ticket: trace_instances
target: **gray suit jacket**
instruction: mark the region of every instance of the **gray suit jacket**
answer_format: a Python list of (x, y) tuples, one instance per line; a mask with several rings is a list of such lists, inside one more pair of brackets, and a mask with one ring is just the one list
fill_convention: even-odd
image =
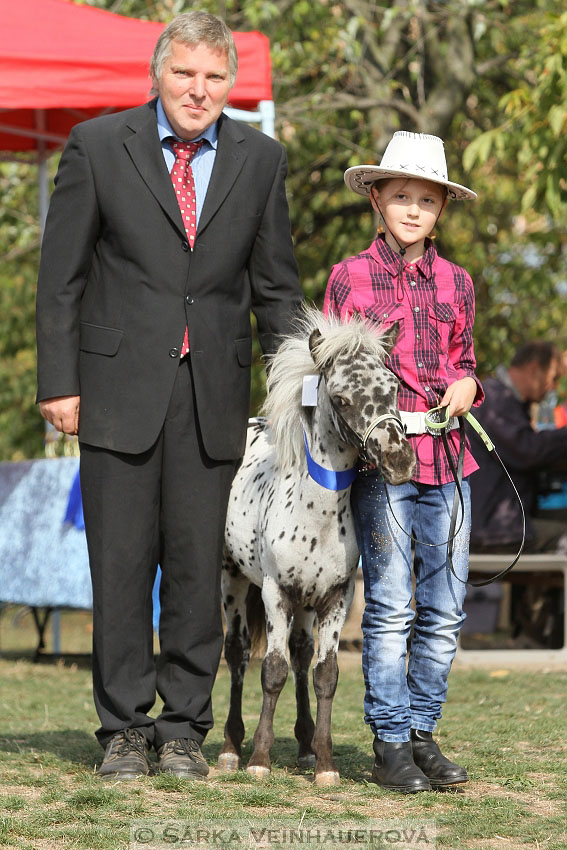
[(301, 297), (292, 245), (284, 183), (287, 167), (283, 146), (259, 132), (221, 115), (219, 122), (219, 140), (214, 168), (199, 223), (194, 252), (190, 251), (158, 136), (154, 100), (142, 107), (81, 123), (74, 128), (62, 156), (46, 224), (39, 275), (37, 303), (38, 399), (80, 394), (80, 441), (118, 451), (138, 453), (152, 446), (162, 427), (176, 372), (184, 328), (188, 323), (197, 407), (206, 452), (217, 461), (237, 458), (243, 454), (249, 403), (251, 350), (250, 310), (254, 311), (263, 352), (273, 352), (279, 335), (286, 332)]

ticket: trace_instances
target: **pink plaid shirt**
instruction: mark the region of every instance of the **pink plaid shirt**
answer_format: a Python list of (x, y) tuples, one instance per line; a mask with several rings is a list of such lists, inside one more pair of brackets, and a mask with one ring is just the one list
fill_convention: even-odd
[[(438, 405), (448, 386), (457, 380), (468, 376), (477, 380), (474, 371), (476, 365), (473, 348), (474, 290), (471, 278), (464, 269), (440, 257), (431, 241), (427, 239), (425, 255), (416, 263), (404, 262), (401, 274), (400, 258), (387, 244), (383, 236), (379, 236), (367, 250), (334, 266), (328, 282), (323, 311), (345, 318), (357, 313), (386, 328), (397, 320), (400, 329), (397, 341), (389, 357), (389, 367), (400, 380), (399, 409), (405, 411), (425, 411)], [(421, 483), (438, 485), (453, 481), (453, 476), (440, 439), (426, 434), (409, 438), (418, 459), (414, 479)], [(453, 430), (448, 436), (455, 463), (458, 455), (459, 430)], [(478, 468), (467, 447), (463, 475), (468, 475)], [(474, 405), (480, 404), (484, 396), (479, 381)]]

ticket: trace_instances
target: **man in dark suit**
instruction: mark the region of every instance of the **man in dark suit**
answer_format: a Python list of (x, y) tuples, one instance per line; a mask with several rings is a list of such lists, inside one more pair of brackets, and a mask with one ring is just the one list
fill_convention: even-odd
[[(81, 482), (93, 588), (93, 677), (95, 702), (101, 725), (96, 735), (106, 751), (99, 775), (127, 779), (150, 772), (149, 748), (157, 749), (160, 770), (202, 779), (209, 770), (199, 747), (212, 724), (211, 692), (221, 653), (220, 570), (225, 513), (236, 462), (244, 450), (249, 401), (251, 353), (250, 308), (254, 311), (263, 352), (272, 352), (302, 299), (292, 247), (285, 190), (286, 158), (281, 144), (221, 114), (236, 76), (237, 60), (232, 34), (216, 16), (193, 11), (172, 20), (158, 40), (150, 68), (157, 98), (141, 107), (76, 125), (62, 156), (45, 230), (37, 296), (38, 398), (42, 415), (62, 432), (80, 435)], [(191, 208), (198, 224), (192, 232), (171, 183), (180, 142), (202, 141), (191, 163)], [(162, 567), (159, 659), (154, 664), (151, 593), (158, 562)], [(158, 718), (149, 717), (157, 690), (165, 703)]]

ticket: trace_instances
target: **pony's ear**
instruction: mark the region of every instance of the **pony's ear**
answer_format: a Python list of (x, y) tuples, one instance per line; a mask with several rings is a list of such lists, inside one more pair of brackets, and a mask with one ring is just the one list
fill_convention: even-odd
[(322, 339), (322, 334), (318, 329), (314, 329), (310, 334), (308, 343), (310, 351), (314, 360), (315, 360), (315, 353), (320, 340)]
[(323, 339), (323, 336), (319, 329), (315, 328), (311, 333), (309, 337), (309, 348), (315, 365), (324, 373), (331, 365), (331, 361), (327, 361), (321, 364), (317, 352), (317, 350)]
[(321, 332), (317, 329), (314, 329), (311, 333), (309, 337), (309, 348), (312, 352), (315, 347), (322, 336)]
[(391, 350), (395, 344), (399, 334), (399, 322), (396, 321), (391, 325), (385, 333), (381, 336), (380, 341), (386, 349)]

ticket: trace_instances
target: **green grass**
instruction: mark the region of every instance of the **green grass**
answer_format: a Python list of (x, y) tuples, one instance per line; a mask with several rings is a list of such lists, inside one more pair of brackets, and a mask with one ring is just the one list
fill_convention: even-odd
[[(281, 828), (367, 823), (370, 818), (386, 824), (399, 819), (436, 825), (438, 850), (483, 850), (487, 848), (524, 848), (562, 850), (567, 846), (567, 713), (565, 706), (567, 671), (523, 670), (495, 676), (488, 670), (455, 669), (451, 675), (449, 697), (437, 735), (444, 752), (467, 766), (472, 779), (460, 792), (420, 794), (408, 797), (383, 791), (371, 783), (371, 735), (363, 722), (360, 659), (354, 653), (340, 655), (340, 677), (333, 715), (334, 749), (343, 784), (332, 788), (318, 788), (295, 767), (294, 698), (291, 676), (282, 694), (276, 715), (273, 773), (269, 779), (260, 783), (243, 772), (221, 776), (215, 770), (228, 703), (228, 676), (223, 661), (213, 696), (217, 724), (207, 739), (203, 751), (212, 768), (208, 783), (194, 783), (159, 774), (130, 783), (104, 785), (92, 772), (103, 754), (93, 735), (97, 720), (92, 703), (90, 675), (87, 660), (31, 662), (31, 647), (13, 646), (17, 641), (5, 624), (0, 635), (0, 763), (0, 847), (39, 850), (66, 848), (116, 850), (129, 847), (131, 825), (158, 819), (176, 822), (274, 824)], [(247, 678), (244, 707), (247, 758), (261, 702), (260, 662), (253, 662)], [(190, 846), (175, 841), (168, 846)]]

